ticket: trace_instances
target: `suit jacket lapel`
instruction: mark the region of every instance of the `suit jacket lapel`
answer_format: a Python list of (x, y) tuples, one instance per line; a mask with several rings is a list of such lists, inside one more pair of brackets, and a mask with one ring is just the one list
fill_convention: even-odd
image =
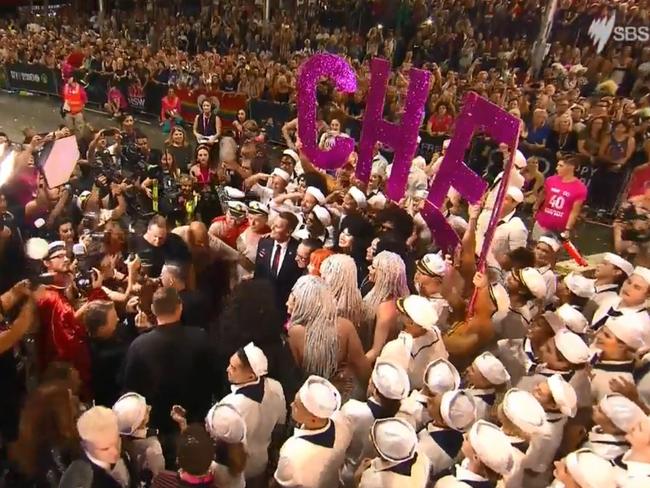
[(296, 254), (296, 246), (292, 245), (294, 244), (293, 240), (290, 240), (287, 245), (286, 252), (278, 273), (278, 278), (284, 274), (290, 267), (291, 261), (295, 262)]

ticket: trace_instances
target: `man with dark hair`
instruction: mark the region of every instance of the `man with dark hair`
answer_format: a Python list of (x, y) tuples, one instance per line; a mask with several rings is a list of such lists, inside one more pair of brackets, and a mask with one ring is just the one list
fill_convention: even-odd
[(405, 209), (393, 205), (389, 205), (378, 213), (375, 220), (381, 231), (385, 232), (390, 231), (395, 231), (406, 242), (413, 232), (413, 219)]
[(75, 234), (72, 219), (66, 216), (59, 218), (56, 224), (57, 236), (55, 238), (64, 242), (69, 256), (73, 255), (72, 254), (72, 247), (75, 241)]
[(323, 247), (323, 243), (319, 240), (314, 238), (307, 238), (302, 240), (298, 246), (296, 254), (296, 261), (297, 265), (300, 269), (305, 270), (309, 263), (310, 257), (312, 252)]
[(188, 422), (201, 421), (210, 406), (211, 399), (212, 355), (207, 334), (199, 328), (185, 326), (181, 323), (182, 307), (181, 300), (175, 288), (169, 287), (161, 287), (153, 294), (152, 311), (156, 317), (157, 327), (134, 340), (126, 355), (122, 385), (124, 391), (138, 392), (145, 397), (151, 406), (151, 427), (159, 429), (161, 443), (165, 449), (166, 460), (172, 461), (175, 455), (174, 450), (176, 427), (170, 416), (172, 405), (183, 405), (187, 412)]
[(291, 236), (298, 223), (298, 218), (291, 212), (280, 212), (273, 222), (270, 235), (260, 240), (257, 251), (254, 274), (254, 279), (267, 279), (271, 281), (275, 288), (278, 307), (286, 314), (286, 302), (293, 286), (302, 273), (296, 261), (296, 255), (299, 242)]
[(190, 262), (191, 258), (189, 250), (181, 237), (168, 231), (166, 218), (160, 215), (155, 215), (149, 221), (146, 232), (143, 236), (138, 236), (136, 243), (136, 253), (140, 256), (142, 263), (144, 269), (150, 277), (157, 277), (161, 274), (162, 267), (165, 261), (172, 260), (178, 261), (183, 263)]

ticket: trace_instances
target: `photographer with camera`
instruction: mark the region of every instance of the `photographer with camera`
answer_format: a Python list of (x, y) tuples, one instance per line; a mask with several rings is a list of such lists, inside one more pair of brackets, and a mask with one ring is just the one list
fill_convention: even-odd
[(180, 170), (178, 169), (172, 153), (165, 150), (162, 155), (159, 165), (150, 168), (145, 179), (140, 186), (147, 196), (151, 201), (152, 211), (161, 214), (174, 220), (178, 217), (182, 210), (178, 207), (180, 191), (178, 179), (180, 176)]
[(649, 249), (648, 244), (650, 241), (650, 182), (646, 182), (644, 186), (644, 193), (630, 197), (627, 201), (622, 204), (613, 227), (614, 245), (616, 251), (629, 259), (642, 265), (647, 265)]

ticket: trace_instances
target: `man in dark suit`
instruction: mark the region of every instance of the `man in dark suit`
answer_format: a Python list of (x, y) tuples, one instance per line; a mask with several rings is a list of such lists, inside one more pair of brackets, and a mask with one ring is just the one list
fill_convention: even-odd
[(151, 407), (150, 426), (159, 429), (160, 434), (159, 438), (165, 451), (165, 458), (173, 461), (175, 457), (175, 439), (179, 429), (169, 415), (174, 405), (180, 405), (186, 410), (188, 422), (202, 421), (211, 404), (211, 387), (213, 368), (210, 342), (206, 332), (198, 327), (188, 327), (181, 322), (182, 304), (177, 291), (171, 287), (161, 287), (153, 295), (152, 310), (156, 317), (157, 326), (150, 331), (141, 335), (131, 343), (124, 363), (123, 390), (127, 392), (136, 392), (144, 396)]
[(295, 283), (303, 273), (303, 269), (299, 268), (296, 259), (296, 255), (299, 242), (291, 236), (298, 223), (298, 219), (292, 212), (281, 212), (273, 221), (270, 236), (264, 238), (259, 241), (255, 264), (254, 279), (268, 279), (273, 285), (278, 306), (286, 316), (286, 302)]

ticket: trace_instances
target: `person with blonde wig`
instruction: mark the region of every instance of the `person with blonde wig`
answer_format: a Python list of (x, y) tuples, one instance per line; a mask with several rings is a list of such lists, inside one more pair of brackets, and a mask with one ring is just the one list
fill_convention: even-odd
[(363, 300), (360, 292), (357, 286), (357, 269), (354, 259), (347, 255), (341, 254), (334, 254), (323, 261), (320, 270), (321, 276), (330, 288), (337, 305), (337, 312), (339, 317), (347, 319), (358, 328), (361, 323), (363, 311)]

